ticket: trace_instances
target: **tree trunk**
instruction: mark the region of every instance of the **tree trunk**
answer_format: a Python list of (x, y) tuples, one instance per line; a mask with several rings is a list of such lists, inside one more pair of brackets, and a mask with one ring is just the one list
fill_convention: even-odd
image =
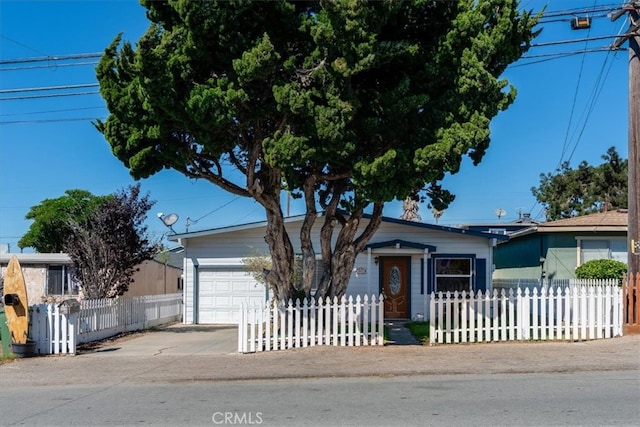
[(294, 264), (294, 254), (293, 247), (284, 225), (284, 216), (278, 206), (277, 210), (266, 208), (267, 224), (267, 228), (265, 236), (265, 240), (269, 247), (271, 256), (272, 268), (265, 273), (265, 278), (269, 286), (273, 291), (277, 300), (282, 301), (286, 301), (293, 297), (294, 291), (292, 280), (292, 275)]
[(324, 245), (330, 245), (334, 223), (340, 216), (342, 227), (338, 236), (335, 248), (327, 259), (325, 259), (325, 250), (323, 250), (323, 277), (315, 297), (341, 298), (346, 292), (350, 280), (357, 255), (362, 252), (381, 224), (383, 203), (374, 204), (373, 212), (367, 226), (357, 238), (356, 236), (363, 214), (362, 210), (355, 211), (348, 219), (343, 218), (340, 213), (336, 212), (336, 219), (326, 218), (324, 227), (321, 233), (321, 240)]
[(302, 288), (306, 297), (310, 296), (311, 289), (314, 282), (316, 266), (315, 251), (313, 247), (312, 239), (311, 235), (312, 229), (317, 217), (316, 203), (315, 198), (315, 188), (316, 178), (313, 176), (306, 180), (304, 187), (304, 193), (306, 209), (306, 214), (300, 232), (302, 259)]

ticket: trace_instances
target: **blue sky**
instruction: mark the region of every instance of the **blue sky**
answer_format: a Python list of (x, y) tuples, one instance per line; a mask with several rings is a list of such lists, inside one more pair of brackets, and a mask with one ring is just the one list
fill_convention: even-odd
[[(507, 212), (500, 222), (516, 221), (519, 212), (530, 213), (534, 219), (544, 220), (543, 212), (529, 189), (538, 185), (540, 174), (554, 171), (561, 161), (568, 160), (574, 168), (582, 160), (594, 165), (602, 163), (601, 156), (613, 145), (624, 159), (628, 152), (628, 55), (625, 44), (620, 51), (571, 55), (563, 58), (543, 57), (522, 60), (508, 68), (504, 75), (519, 91), (515, 103), (492, 122), (492, 143), (484, 159), (477, 168), (466, 160), (458, 174), (446, 177), (443, 183), (457, 198), (438, 222), (444, 225), (497, 222), (496, 208)], [(85, 189), (97, 195), (109, 194), (135, 183), (124, 166), (113, 156), (106, 141), (91, 124), (92, 119), (107, 117), (104, 101), (97, 93), (73, 96), (28, 97), (35, 96), (97, 91), (96, 87), (28, 92), (6, 92), (15, 89), (95, 84), (95, 59), (72, 61), (86, 65), (65, 66), (61, 61), (0, 65), (0, 245), (10, 245), (11, 251), (18, 251), (17, 242), (28, 229), (31, 222), (24, 218), (30, 208), (45, 199), (61, 197), (67, 189)], [(135, 43), (148, 27), (144, 9), (135, 1), (44, 1), (0, 0), (0, 61), (101, 52), (122, 31), (124, 39)], [(231, 195), (206, 182), (191, 180), (175, 172), (167, 170), (141, 182), (143, 190), (156, 202), (148, 220), (150, 233), (158, 237), (168, 231), (156, 216), (156, 212), (175, 213), (180, 217), (173, 229), (185, 232), (186, 218), (190, 217), (190, 231), (263, 220), (263, 210), (256, 202)], [(542, 43), (601, 36), (614, 36), (629, 27), (624, 17), (615, 22), (592, 13), (591, 30), (573, 31), (567, 21), (545, 23), (541, 34), (533, 43)], [(625, 3), (602, 0), (522, 0), (521, 6), (538, 11), (546, 4), (547, 12)], [(536, 47), (527, 52), (529, 56), (558, 52), (571, 52), (607, 46), (614, 40), (610, 37), (593, 41)], [(400, 217), (402, 203), (389, 203), (384, 212), (386, 216)], [(425, 203), (419, 212), (424, 222), (435, 223)], [(303, 213), (303, 204), (293, 200), (290, 215)]]

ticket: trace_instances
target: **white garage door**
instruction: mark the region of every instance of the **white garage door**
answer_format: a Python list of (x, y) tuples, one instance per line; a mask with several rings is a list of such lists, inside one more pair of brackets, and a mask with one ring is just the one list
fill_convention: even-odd
[(232, 268), (227, 267), (219, 269), (208, 269), (199, 271), (198, 288), (198, 324), (237, 324), (239, 320), (239, 309), (242, 302), (261, 302), (265, 300), (266, 293), (264, 285), (258, 283), (242, 268)]

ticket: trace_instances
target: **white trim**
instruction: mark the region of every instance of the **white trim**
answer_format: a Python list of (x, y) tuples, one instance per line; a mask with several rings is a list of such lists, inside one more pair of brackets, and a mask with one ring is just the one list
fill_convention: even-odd
[(67, 253), (8, 253), (4, 254), (0, 254), (0, 263), (5, 264), (9, 262), (11, 258), (15, 255), (21, 264), (58, 264), (56, 265), (72, 264), (72, 261), (70, 257)]
[(243, 258), (193, 258), (194, 265), (197, 265), (199, 269), (213, 267), (240, 267), (244, 266), (243, 261), (242, 263)]
[(403, 248), (397, 249), (394, 247), (385, 247), (383, 248), (377, 248), (373, 249), (369, 248), (372, 254), (376, 256), (391, 256), (400, 255), (398, 256), (407, 255), (421, 255), (425, 252), (429, 253), (427, 247), (423, 250), (418, 248)]

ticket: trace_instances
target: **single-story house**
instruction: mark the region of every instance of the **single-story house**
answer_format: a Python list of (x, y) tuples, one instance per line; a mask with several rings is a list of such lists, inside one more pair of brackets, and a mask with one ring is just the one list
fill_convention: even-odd
[(574, 279), (576, 267), (590, 260), (597, 259), (613, 259), (627, 263), (627, 243), (628, 215), (627, 210), (618, 210), (575, 217), (533, 225), (529, 228), (509, 234), (509, 241), (501, 241), (495, 249), (494, 261), (495, 265), (493, 279), (497, 281), (508, 279)]
[(473, 224), (463, 224), (459, 226), (461, 228), (474, 231), (478, 231), (499, 234), (504, 234), (508, 235), (529, 228), (540, 223), (532, 219), (530, 213), (524, 213), (519, 215), (518, 219), (514, 221), (508, 222), (477, 223)]
[[(498, 240), (507, 240), (507, 236), (384, 217), (380, 227), (363, 252), (358, 254), (346, 295), (377, 295), (383, 292), (387, 296), (385, 307), (386, 317), (408, 319), (427, 315), (427, 295), (433, 291), (490, 289), (493, 260), (492, 250)], [(168, 236), (170, 240), (178, 242), (184, 249), (184, 309), (183, 318), (185, 323), (192, 324), (237, 323), (239, 319), (239, 307), (242, 302), (262, 302), (269, 298), (268, 288), (257, 282), (247, 270), (243, 261), (257, 252), (268, 255), (268, 248), (265, 242), (266, 221)], [(294, 248), (300, 248), (299, 233), (303, 216), (286, 218), (285, 224)], [(319, 234), (324, 218), (318, 218), (312, 230), (314, 247), (319, 250)], [(365, 215), (359, 227), (365, 227), (371, 217)]]
[[(2, 253), (0, 257), (0, 278), (4, 277), (4, 273), (9, 261), (13, 255), (17, 256), (26, 282), (28, 305), (39, 304), (46, 300), (56, 301), (61, 299), (77, 297), (80, 291), (71, 274), (73, 264), (68, 254), (64, 253)], [(182, 288), (182, 269), (156, 260), (148, 260), (139, 265), (139, 269), (134, 275), (134, 280), (124, 296), (135, 296), (180, 293)]]

